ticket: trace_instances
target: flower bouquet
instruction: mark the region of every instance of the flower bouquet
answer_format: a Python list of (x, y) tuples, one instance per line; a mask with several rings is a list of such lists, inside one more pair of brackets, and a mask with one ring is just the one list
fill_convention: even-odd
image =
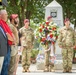
[(36, 31), (37, 33), (36, 32), (36, 37), (39, 41), (40, 43), (44, 45), (53, 44), (55, 43), (58, 37), (58, 32), (57, 31), (59, 27), (58, 27), (56, 23), (52, 22), (48, 22), (44, 21), (44, 22), (40, 24)]

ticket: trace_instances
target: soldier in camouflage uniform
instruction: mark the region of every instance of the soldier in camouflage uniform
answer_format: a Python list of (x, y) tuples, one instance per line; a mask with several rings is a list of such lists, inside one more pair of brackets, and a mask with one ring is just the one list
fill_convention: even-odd
[[(50, 58), (52, 58), (54, 56), (55, 52), (55, 43), (53, 44), (46, 45), (45, 50), (45, 67), (44, 72), (50, 72), (48, 71), (52, 72), (56, 71), (54, 69), (54, 63), (52, 63), (50, 62)], [(53, 23), (52, 16), (49, 16), (47, 19), (48, 22)], [(53, 50), (53, 54), (52, 56), (52, 52)], [(50, 46), (50, 50), (49, 48)]]
[(33, 30), (29, 27), (29, 20), (27, 19), (25, 19), (24, 22), (25, 27), (24, 25), (23, 27), (19, 29), (19, 31), (21, 35), (21, 46), (23, 46), (22, 57), (22, 62), (23, 72), (29, 72), (30, 63), (31, 51), (33, 47), (34, 41), (34, 34)]
[(9, 66), (8, 75), (16, 75), (16, 68), (15, 70), (17, 61), (18, 47), (19, 39), (18, 35), (18, 31), (16, 26), (18, 23), (18, 15), (16, 14), (12, 14), (10, 17), (10, 25), (9, 23), (10, 28), (12, 31), (14, 35), (14, 39), (15, 37), (14, 42), (14, 43), (11, 47), (11, 57)]
[(66, 18), (64, 22), (65, 24), (65, 25), (60, 31), (60, 33), (58, 39), (58, 44), (61, 49), (62, 47), (62, 52), (63, 66), (63, 72), (72, 72), (71, 69), (72, 71), (72, 66), (73, 52), (73, 48), (75, 47), (76, 43), (76, 34), (72, 28), (70, 26), (70, 22), (68, 18)]

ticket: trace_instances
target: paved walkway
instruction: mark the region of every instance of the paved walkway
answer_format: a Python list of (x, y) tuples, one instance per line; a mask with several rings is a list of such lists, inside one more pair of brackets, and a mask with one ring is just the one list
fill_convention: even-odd
[(73, 68), (72, 73), (63, 73), (62, 70), (57, 70), (53, 73), (54, 72), (43, 72), (43, 70), (37, 70), (36, 65), (35, 64), (31, 64), (30, 69), (31, 72), (29, 73), (22, 73), (22, 67), (20, 63), (17, 70), (17, 75), (62, 75), (60, 74), (65, 75), (76, 75), (76, 64), (73, 65)]

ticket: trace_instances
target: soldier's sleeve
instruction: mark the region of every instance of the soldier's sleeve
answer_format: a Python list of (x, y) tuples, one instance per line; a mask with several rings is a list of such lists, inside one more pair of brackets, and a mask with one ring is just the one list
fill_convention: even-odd
[(59, 33), (58, 39), (57, 42), (58, 40), (58, 45), (61, 46), (62, 46), (62, 30), (60, 30)]
[(12, 32), (14, 32), (14, 26), (10, 24), (9, 26)]

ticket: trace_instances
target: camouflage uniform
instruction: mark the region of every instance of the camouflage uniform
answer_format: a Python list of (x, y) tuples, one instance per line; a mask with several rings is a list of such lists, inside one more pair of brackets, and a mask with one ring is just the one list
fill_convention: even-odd
[(58, 39), (58, 45), (62, 47), (62, 51), (63, 65), (63, 69), (67, 71), (71, 70), (72, 69), (72, 65), (73, 53), (73, 46), (76, 45), (76, 34), (72, 28), (70, 27), (67, 29), (65, 25), (60, 31), (60, 33)]
[[(51, 51), (51, 47), (49, 50), (49, 46), (51, 46), (51, 43), (50, 45), (46, 45), (45, 51), (46, 49), (45, 54), (45, 70), (43, 71), (51, 71), (49, 72), (54, 71), (54, 62), (53, 64), (50, 60), (51, 57), (52, 59)], [(55, 51), (55, 45), (53, 43), (52, 46), (53, 44), (52, 48), (53, 46), (53, 51)]]
[(34, 39), (34, 35), (33, 31), (30, 27), (27, 29), (24, 27), (23, 27), (19, 29), (19, 31), (22, 37), (21, 38), (21, 46), (23, 46), (22, 57), (22, 65), (23, 69), (27, 70), (28, 68), (29, 70), (30, 65), (30, 61), (32, 46), (33, 48)]
[[(50, 62), (50, 58), (52, 58), (51, 52), (53, 49), (53, 54), (55, 54), (55, 43), (53, 44), (46, 45), (45, 51), (46, 49), (45, 54), (45, 70), (43, 71), (49, 71), (52, 72), (50, 71), (54, 72), (54, 63), (52, 63)], [(50, 22), (51, 25), (55, 25), (55, 23), (54, 22)], [(51, 47), (50, 49), (48, 48)], [(49, 49), (49, 50), (48, 51), (48, 49)]]
[(16, 27), (13, 25), (11, 24), (9, 25), (14, 35), (15, 39), (15, 45), (12, 45), (11, 48), (11, 57), (9, 66), (8, 75), (15, 75), (15, 70), (17, 61), (16, 58), (17, 60), (18, 47), (19, 39), (18, 35), (18, 31)]
[[(49, 70), (50, 72), (54, 72), (54, 62), (51, 62), (52, 57), (53, 58), (55, 54), (55, 44), (52, 44), (51, 47), (52, 47), (50, 51), (51, 51), (50, 53), (49, 64)], [(53, 51), (53, 53), (54, 55), (52, 55), (52, 49)]]
[(46, 52), (45, 53), (45, 70), (43, 71), (49, 71), (49, 60), (50, 54), (50, 50), (48, 50), (48, 45), (46, 45), (45, 48)]

